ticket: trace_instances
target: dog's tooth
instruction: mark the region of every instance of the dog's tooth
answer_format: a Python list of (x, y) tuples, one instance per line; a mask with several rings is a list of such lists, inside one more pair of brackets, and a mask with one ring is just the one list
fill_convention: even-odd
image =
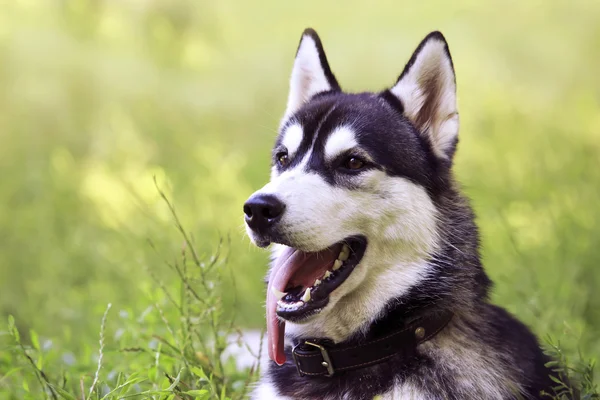
[(332, 268), (333, 272), (334, 271), (338, 270), (342, 265), (343, 263), (343, 261), (342, 261), (338, 259), (337, 261), (336, 259)]
[(330, 277), (331, 276), (331, 272), (328, 270), (327, 270), (324, 275), (323, 278), (324, 279), (326, 279)]
[(314, 283), (313, 287), (314, 286), (317, 286), (321, 284), (321, 280), (317, 279)]
[(338, 257), (338, 259), (342, 261), (346, 261), (349, 257), (350, 253), (350, 248), (345, 244), (344, 244), (340, 253)]
[(282, 292), (278, 290), (273, 286), (271, 286), (271, 290), (274, 295), (275, 295), (278, 300), (280, 300), (288, 293)]
[(302, 298), (302, 300), (306, 303), (311, 299), (310, 288), (307, 288)]

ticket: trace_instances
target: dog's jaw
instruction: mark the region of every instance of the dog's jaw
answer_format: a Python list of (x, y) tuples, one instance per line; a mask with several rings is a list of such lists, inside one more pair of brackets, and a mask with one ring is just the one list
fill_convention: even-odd
[(373, 243), (367, 250), (362, 262), (342, 285), (330, 295), (330, 303), (319, 313), (306, 322), (301, 324), (288, 322), (286, 334), (289, 338), (327, 338), (337, 343), (342, 342), (358, 333), (365, 332), (373, 321), (377, 319), (392, 300), (401, 297), (425, 278), (429, 274), (431, 267), (424, 257), (417, 256), (411, 257), (399, 257), (394, 261), (379, 256), (390, 251), (383, 246)]

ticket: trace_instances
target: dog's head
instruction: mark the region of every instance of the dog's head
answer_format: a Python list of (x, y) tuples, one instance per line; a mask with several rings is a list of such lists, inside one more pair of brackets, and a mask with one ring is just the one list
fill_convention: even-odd
[(310, 28), (302, 36), (293, 68), (287, 107), (273, 151), (270, 182), (251, 196), (244, 206), (248, 234), (256, 245), (263, 247), (273, 243), (273, 265), (270, 273), (267, 306), (271, 359), (283, 363), (283, 321), (291, 322), (293, 335), (324, 336), (339, 342), (374, 319), (391, 299), (402, 295), (427, 275), (426, 258), (437, 250), (439, 239), (435, 197), (448, 183), (459, 127), (453, 66), (447, 44), (440, 32), (431, 33), (421, 42), (393, 87), (378, 93), (347, 94), (342, 91), (328, 64), (320, 39)]

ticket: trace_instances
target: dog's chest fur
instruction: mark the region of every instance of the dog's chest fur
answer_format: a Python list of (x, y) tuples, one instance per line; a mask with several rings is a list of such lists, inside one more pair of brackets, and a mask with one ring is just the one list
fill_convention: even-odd
[[(415, 399), (497, 399), (512, 398), (509, 386), (519, 386), (508, 381), (504, 371), (490, 360), (472, 350), (468, 350), (459, 360), (451, 350), (446, 354), (438, 354), (438, 360), (425, 356), (418, 360), (418, 365), (399, 366), (398, 370), (383, 372), (382, 368), (376, 369), (369, 373), (359, 374), (348, 380), (315, 381), (311, 378), (287, 377), (284, 384), (287, 388), (280, 392), (282, 382), (274, 382), (268, 381), (261, 383), (254, 394), (256, 399), (355, 399), (359, 400), (376, 398), (384, 400)], [(385, 364), (383, 368), (394, 368)], [(271, 374), (270, 379), (277, 379)]]
[[(267, 372), (253, 393), (255, 399), (354, 399), (358, 400), (378, 398), (384, 399), (540, 399), (540, 391), (549, 385), (547, 371), (542, 366), (546, 360), (537, 347), (537, 341), (526, 327), (503, 310), (494, 306), (487, 306), (477, 311), (478, 316), (455, 317), (448, 327), (433, 339), (419, 346), (417, 356), (409, 360), (394, 360), (368, 368), (328, 378), (299, 377), (294, 365), (289, 363), (281, 367), (269, 365)], [(494, 321), (489, 324), (481, 324), (481, 320)]]

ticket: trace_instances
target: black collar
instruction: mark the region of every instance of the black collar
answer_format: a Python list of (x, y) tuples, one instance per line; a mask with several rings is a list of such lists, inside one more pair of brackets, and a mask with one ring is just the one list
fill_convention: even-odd
[(322, 340), (303, 340), (294, 346), (292, 353), (294, 362), (300, 376), (332, 376), (337, 373), (363, 368), (383, 362), (395, 356), (399, 356), (408, 359), (414, 355), (418, 345), (432, 338), (444, 328), (452, 318), (453, 313), (449, 311), (443, 311), (414, 321), (403, 328), (382, 336), (376, 337), (362, 343), (330, 345), (325, 344)]

